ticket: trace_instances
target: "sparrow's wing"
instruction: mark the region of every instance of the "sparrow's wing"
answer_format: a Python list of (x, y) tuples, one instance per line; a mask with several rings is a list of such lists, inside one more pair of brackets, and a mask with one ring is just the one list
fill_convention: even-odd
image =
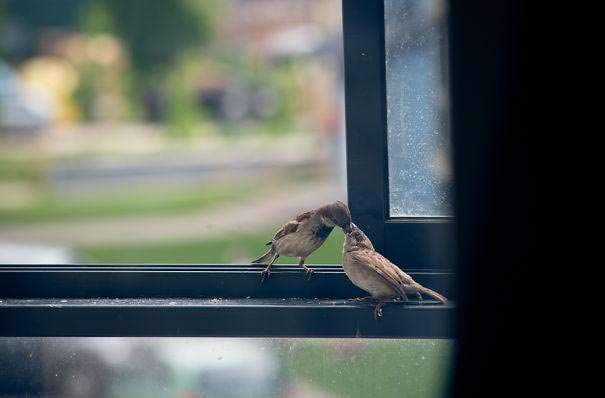
[[(289, 234), (297, 231), (300, 224), (308, 220), (312, 215), (312, 211), (302, 213), (297, 215), (295, 219), (289, 222), (277, 231), (272, 240), (273, 241), (277, 240)], [(267, 243), (270, 244), (271, 242)]]
[(277, 231), (272, 240), (273, 241), (279, 240), (281, 238), (291, 233), (296, 232), (298, 228), (300, 223), (296, 221), (290, 221)]
[(313, 215), (313, 211), (309, 211), (300, 214), (296, 216), (295, 221), (300, 222), (302, 222), (308, 219)]
[(353, 260), (366, 266), (383, 280), (388, 285), (405, 297), (404, 285), (413, 284), (413, 279), (408, 275), (401, 271), (387, 259), (377, 252), (368, 250), (358, 250), (349, 253)]

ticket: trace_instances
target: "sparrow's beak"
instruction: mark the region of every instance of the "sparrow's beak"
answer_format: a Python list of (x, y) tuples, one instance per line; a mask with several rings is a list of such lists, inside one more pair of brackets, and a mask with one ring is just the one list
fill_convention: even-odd
[(352, 224), (350, 223), (344, 228), (343, 229), (346, 234), (350, 234), (352, 231)]

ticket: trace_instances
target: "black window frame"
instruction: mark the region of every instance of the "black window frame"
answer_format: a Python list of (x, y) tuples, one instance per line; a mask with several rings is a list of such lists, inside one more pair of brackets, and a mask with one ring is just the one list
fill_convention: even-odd
[(400, 303), (386, 306), (381, 321), (374, 321), (372, 304), (350, 304), (346, 299), (367, 295), (350, 283), (339, 265), (312, 265), (316, 273), (308, 283), (298, 266), (277, 266), (265, 284), (260, 283), (261, 267), (250, 265), (115, 264), (77, 265), (3, 265), (0, 270), (0, 336), (170, 336), (311, 337), (454, 338), (453, 322), (456, 296), (451, 253), (432, 247), (433, 238), (442, 240), (451, 234), (452, 222), (441, 219), (392, 219), (388, 217), (388, 191), (387, 170), (384, 57), (384, 6), (382, 1), (343, 0), (343, 21), (347, 136), (348, 198), (354, 221), (371, 237), (377, 249), (406, 270), (418, 282), (441, 292), (453, 300), (445, 306), (435, 301)]
[(357, 225), (364, 230), (378, 251), (403, 268), (414, 268), (452, 271), (455, 265), (454, 240), (454, 223), (452, 217), (391, 217), (389, 203), (386, 84), (384, 1), (343, 1), (345, 73), (345, 87), (346, 105), (348, 200), (352, 215)]

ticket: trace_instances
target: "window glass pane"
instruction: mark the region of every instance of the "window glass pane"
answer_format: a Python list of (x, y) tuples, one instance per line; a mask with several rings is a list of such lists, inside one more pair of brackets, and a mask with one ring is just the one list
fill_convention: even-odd
[(448, 340), (338, 339), (306, 339), (158, 338), (0, 338), (0, 396), (117, 398), (144, 397), (264, 398), (377, 397), (437, 397), (443, 394), (453, 342)]
[[(221, 263), (247, 263), (260, 256), (276, 230), (300, 213), (337, 200), (346, 200), (342, 55), (342, 24), (340, 0), (154, 0), (86, 1), (0, 0), (0, 263), (146, 262)], [(343, 235), (335, 230), (326, 245), (308, 259), (309, 263), (339, 263)], [(298, 262), (284, 256), (278, 262)]]
[(447, 87), (445, 10), (446, 2), (442, 0), (385, 0), (385, 36), (387, 100), (388, 148), (390, 216), (448, 216), (452, 214), (450, 193), (452, 182), (447, 112), (448, 104)]

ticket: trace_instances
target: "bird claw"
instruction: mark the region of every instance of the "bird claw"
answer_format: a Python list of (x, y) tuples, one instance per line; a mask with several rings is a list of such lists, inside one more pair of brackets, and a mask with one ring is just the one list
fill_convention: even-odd
[(309, 281), (313, 275), (314, 273), (315, 272), (311, 269), (307, 267), (306, 266), (305, 271), (307, 281)]
[(270, 271), (268, 267), (261, 272), (261, 284), (265, 282), (269, 277), (270, 275)]
[(374, 317), (377, 322), (382, 316), (382, 309), (380, 305), (377, 305), (374, 312)]

